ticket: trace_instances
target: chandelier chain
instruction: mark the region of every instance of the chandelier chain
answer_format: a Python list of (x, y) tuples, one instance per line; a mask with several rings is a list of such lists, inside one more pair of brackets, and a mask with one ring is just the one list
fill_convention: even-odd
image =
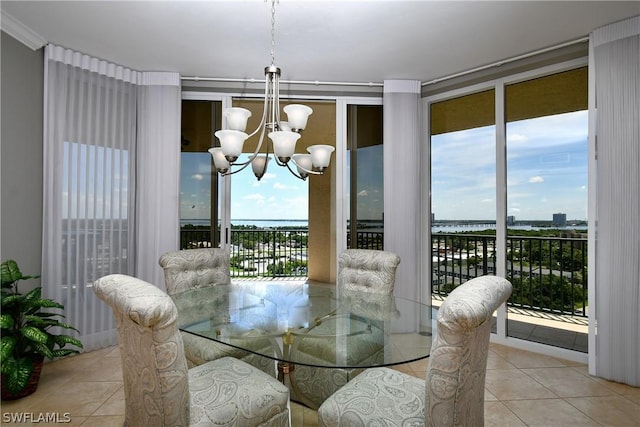
[(275, 10), (275, 6), (276, 0), (271, 0), (271, 65), (274, 66), (275, 64)]

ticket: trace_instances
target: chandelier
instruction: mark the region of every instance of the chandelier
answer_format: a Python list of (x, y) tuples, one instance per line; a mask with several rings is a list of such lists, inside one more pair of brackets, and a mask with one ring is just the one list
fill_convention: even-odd
[[(248, 120), (252, 113), (244, 108), (233, 107), (223, 109), (223, 117), (226, 122), (226, 129), (216, 131), (214, 134), (220, 142), (220, 146), (208, 149), (212, 156), (215, 169), (222, 175), (230, 175), (241, 171), (251, 164), (254, 175), (259, 180), (265, 175), (271, 155), (278, 166), (286, 167), (295, 176), (303, 180), (310, 174), (322, 174), (329, 165), (334, 146), (326, 145), (312, 145), (307, 148), (308, 154), (295, 153), (296, 144), (307, 124), (308, 117), (314, 112), (309, 106), (298, 104), (285, 105), (283, 109), (288, 121), (280, 121), (280, 107), (279, 86), (281, 71), (275, 64), (275, 0), (271, 0), (271, 65), (265, 68), (265, 81), (264, 104), (261, 121), (256, 129), (250, 135), (245, 132)], [(244, 141), (260, 132), (256, 149), (246, 162), (237, 162), (238, 158), (243, 151)], [(271, 141), (271, 147), (263, 142), (266, 134)], [(264, 154), (260, 154), (264, 144)]]

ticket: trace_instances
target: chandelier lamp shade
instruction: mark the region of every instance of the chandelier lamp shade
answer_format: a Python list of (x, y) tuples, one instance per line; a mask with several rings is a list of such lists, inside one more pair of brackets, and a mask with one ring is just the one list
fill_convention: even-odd
[[(251, 164), (255, 176), (259, 181), (266, 172), (271, 156), (277, 165), (285, 167), (295, 176), (303, 180), (310, 175), (321, 175), (329, 165), (334, 147), (327, 145), (312, 145), (307, 148), (308, 154), (296, 153), (296, 144), (307, 125), (307, 121), (313, 111), (309, 106), (298, 104), (285, 105), (282, 110), (287, 116), (286, 122), (280, 119), (280, 104), (279, 87), (281, 71), (275, 64), (275, 0), (271, 0), (271, 65), (265, 68), (264, 106), (260, 123), (252, 133), (246, 133), (247, 123), (252, 114), (248, 109), (236, 107), (223, 109), (223, 122), (225, 129), (216, 131), (214, 135), (219, 141), (220, 147), (209, 148), (216, 171), (224, 176), (239, 172)], [(258, 133), (259, 137), (255, 150), (246, 162), (239, 162), (238, 158), (242, 154), (245, 141)], [(269, 138), (271, 144), (265, 143), (265, 136)]]

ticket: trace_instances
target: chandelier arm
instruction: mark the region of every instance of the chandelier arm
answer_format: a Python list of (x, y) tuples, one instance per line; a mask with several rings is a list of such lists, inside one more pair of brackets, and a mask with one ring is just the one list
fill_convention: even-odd
[(224, 173), (220, 173), (221, 176), (226, 176), (235, 174), (245, 169), (251, 162), (251, 160), (248, 161), (240, 164), (233, 164), (233, 166), (240, 166), (239, 169), (237, 169), (233, 171), (229, 170), (229, 171)]
[(280, 109), (280, 101), (279, 97), (280, 89), (280, 79), (278, 75), (274, 75), (274, 100), (275, 108), (274, 106), (275, 114), (275, 123), (280, 131), (281, 130)]
[[(258, 131), (262, 129), (263, 133), (264, 131), (264, 127), (266, 119), (268, 107), (268, 102), (267, 102), (269, 91), (269, 80), (268, 77), (265, 81), (265, 93), (264, 97), (265, 101), (264, 103), (262, 117), (260, 122), (256, 129), (247, 137), (247, 139), (252, 137), (253, 136), (258, 133)], [(262, 141), (260, 141), (261, 145)]]
[[(306, 180), (306, 177), (303, 177), (297, 173), (297, 172), (292, 169), (288, 163), (285, 164), (290, 173), (296, 177), (297, 178), (304, 181)], [(274, 157), (275, 159), (275, 156)]]
[[(274, 153), (274, 157), (273, 155), (275, 161), (278, 166), (286, 166), (287, 164), (288, 163), (281, 162), (275, 154)], [(290, 159), (289, 161), (291, 161)]]
[[(265, 84), (265, 103), (263, 108), (263, 112), (261, 120), (258, 126), (247, 138), (248, 139), (253, 136), (260, 131), (261, 131), (260, 137), (253, 154), (251, 154), (246, 162), (238, 163), (234, 163), (231, 165), (238, 166), (242, 166), (239, 170), (232, 172), (228, 172), (227, 174), (235, 173), (240, 171), (247, 167), (257, 156), (260, 151), (264, 141), (265, 128), (265, 124), (268, 107), (267, 97), (269, 90), (269, 83), (268, 78)], [(267, 158), (268, 156), (268, 146), (267, 148)]]
[[(322, 172), (311, 170), (299, 165), (295, 160), (294, 158), (293, 158), (289, 161), (294, 163), (296, 167), (302, 170), (307, 173), (317, 175), (321, 175), (324, 173)], [(288, 164), (287, 165), (289, 168)]]
[[(247, 161), (239, 163), (231, 163), (232, 166), (241, 166), (241, 169), (237, 170), (239, 171), (243, 169), (255, 159), (259, 153), (264, 139), (264, 127), (261, 127), (262, 131), (260, 137), (259, 142), (253, 154), (249, 155), (249, 157)], [(268, 148), (268, 144), (267, 146), (266, 154), (268, 158), (269, 153)], [(235, 173), (238, 171), (235, 171), (231, 173)]]

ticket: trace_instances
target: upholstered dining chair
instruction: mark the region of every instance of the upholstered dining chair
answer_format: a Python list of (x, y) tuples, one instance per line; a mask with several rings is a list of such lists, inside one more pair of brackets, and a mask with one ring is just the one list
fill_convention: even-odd
[(380, 250), (358, 249), (347, 249), (342, 252), (339, 257), (337, 286), (341, 289), (355, 291), (370, 292), (391, 295), (394, 289), (396, 269), (400, 262), (400, 257), (393, 252)]
[(191, 249), (168, 252), (162, 255), (159, 260), (159, 264), (163, 268), (167, 293), (171, 295), (196, 288), (230, 283), (230, 252), (221, 248), (202, 248), (200, 249)]
[[(160, 257), (159, 264), (163, 268), (167, 293), (172, 296), (185, 291), (199, 288), (230, 284), (230, 255), (227, 250), (220, 248), (202, 248), (167, 252)], [(226, 356), (236, 357), (258, 368), (271, 375), (275, 376), (275, 362), (271, 359), (238, 349), (201, 337), (183, 332), (183, 339), (188, 366), (193, 367)], [(252, 344), (268, 351), (272, 345), (269, 340), (256, 338)]]
[(426, 375), (426, 381), (388, 368), (372, 368), (366, 370), (327, 399), (318, 410), (319, 426), (412, 425), (423, 425), (443, 427), (454, 426), (484, 426), (484, 392), (492, 313), (510, 297), (512, 289), (510, 282), (503, 278), (495, 276), (482, 276), (468, 281), (454, 289), (445, 300), (439, 310), (437, 318), (437, 333), (433, 342)]
[[(373, 297), (393, 295), (396, 270), (401, 258), (393, 252), (380, 250), (356, 249), (347, 249), (340, 254), (337, 286), (340, 298), (346, 301), (346, 296), (361, 295), (356, 300), (364, 300), (368, 294)], [(324, 400), (362, 371), (362, 369), (318, 368), (306, 365), (297, 365), (290, 374), (293, 398), (314, 409), (318, 408)], [(300, 358), (312, 364), (321, 362), (324, 347), (331, 347), (326, 354), (334, 355), (335, 342), (330, 338), (316, 338), (311, 335), (307, 337), (301, 336), (292, 348)], [(384, 338), (378, 329), (374, 327), (370, 335), (362, 335), (357, 354), (346, 355), (353, 363), (374, 363), (380, 358), (384, 345)], [(354, 302), (350, 302), (348, 306), (355, 307)]]
[(230, 357), (221, 358), (191, 369), (187, 368), (182, 342), (177, 326), (177, 309), (172, 299), (163, 291), (151, 284), (130, 276), (115, 274), (100, 278), (94, 284), (94, 290), (98, 297), (111, 307), (115, 317), (123, 369), (125, 400), (125, 426), (206, 426), (219, 425), (245, 427), (250, 426), (277, 426), (290, 426), (289, 389), (274, 378), (244, 362)]

